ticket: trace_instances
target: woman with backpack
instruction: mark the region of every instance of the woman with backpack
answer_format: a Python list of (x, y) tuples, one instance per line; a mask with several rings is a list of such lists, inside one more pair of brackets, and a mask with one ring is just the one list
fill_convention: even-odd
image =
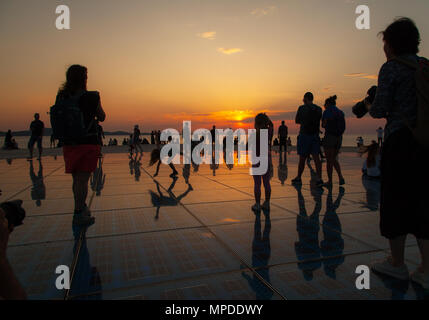
[[(73, 222), (74, 225), (86, 225), (94, 223), (94, 219), (91, 215), (90, 211), (86, 204), (86, 200), (88, 192), (88, 184), (90, 176), (96, 169), (101, 152), (101, 148), (98, 137), (97, 127), (97, 123), (105, 121), (106, 115), (101, 105), (99, 93), (87, 91), (87, 68), (79, 65), (73, 65), (66, 71), (66, 81), (60, 89), (57, 95), (55, 106), (51, 107), (51, 122), (54, 134), (62, 140), (66, 173), (72, 174), (73, 180), (73, 191), (75, 203)], [(64, 121), (65, 118), (73, 120)], [(83, 116), (84, 121), (81, 120)]]
[(373, 265), (373, 270), (403, 280), (409, 279), (409, 272), (404, 260), (405, 243), (408, 233), (417, 237), (422, 263), (411, 276), (411, 280), (421, 285), (426, 289), (429, 288), (429, 212), (427, 206), (427, 188), (424, 187), (429, 178), (427, 167), (427, 161), (429, 154), (427, 142), (428, 124), (427, 112), (429, 107), (422, 99), (422, 95), (428, 94), (428, 90), (421, 90), (424, 86), (428, 87), (429, 80), (422, 75), (429, 75), (429, 65), (428, 60), (418, 57), (420, 38), (419, 32), (413, 21), (407, 18), (400, 18), (394, 22), (382, 33), (387, 61), (381, 68), (378, 79), (378, 89), (373, 103), (365, 102), (370, 114), (373, 118), (386, 118), (385, 139), (382, 150), (381, 163), (380, 227), (382, 236), (389, 239), (390, 244), (391, 256)]
[(333, 182), (332, 177), (333, 169), (334, 167), (339, 177), (339, 184), (344, 186), (345, 182), (338, 160), (338, 155), (342, 145), (342, 141), (345, 130), (345, 119), (344, 112), (339, 109), (336, 105), (337, 96), (335, 95), (326, 99), (324, 106), (325, 110), (322, 116), (322, 126), (325, 130), (325, 135), (323, 141), (323, 145), (327, 163), (327, 168), (328, 182), (324, 183), (326, 187), (332, 187)]

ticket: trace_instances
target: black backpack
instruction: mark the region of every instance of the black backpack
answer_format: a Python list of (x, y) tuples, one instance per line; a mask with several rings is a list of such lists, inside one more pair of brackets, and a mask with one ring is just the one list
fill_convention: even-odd
[(96, 135), (96, 130), (90, 131), (96, 120), (90, 122), (88, 126), (85, 125), (84, 115), (80, 107), (79, 102), (83, 95), (88, 92), (82, 92), (84, 93), (74, 96), (58, 96), (55, 104), (50, 109), (50, 118), (53, 136), (60, 141), (75, 141), (85, 137)]

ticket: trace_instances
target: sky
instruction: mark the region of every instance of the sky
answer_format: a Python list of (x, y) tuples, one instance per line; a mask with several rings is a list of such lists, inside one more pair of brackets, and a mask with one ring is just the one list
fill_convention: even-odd
[[(353, 118), (350, 111), (352, 105), (365, 97), (366, 91), (377, 82), (377, 74), (385, 59), (382, 40), (377, 34), (398, 16), (411, 17), (420, 29), (422, 40), (420, 55), (429, 56), (429, 43), (424, 41), (429, 35), (429, 1), (425, 0), (266, 0), (75, 0), (71, 1), (53, 0), (34, 1), (14, 0), (0, 0), (0, 68), (2, 75), (0, 79), (0, 131), (27, 129), (34, 113), (39, 112), (46, 126), (50, 127), (47, 113), (54, 102), (57, 90), (64, 80), (67, 67), (75, 63), (88, 66), (88, 89), (100, 91), (103, 107), (108, 115), (104, 127), (106, 131), (129, 130), (138, 123), (145, 133), (154, 129), (181, 128), (183, 120), (191, 120), (193, 129), (211, 127), (214, 123), (219, 128), (249, 128), (257, 112), (266, 112), (277, 124), (285, 119), (292, 133), (296, 131), (293, 118), (305, 92), (310, 91), (315, 94), (315, 103), (322, 105), (327, 97), (334, 94), (338, 95), (338, 104), (347, 114), (347, 134), (371, 133), (385, 121), (367, 118), (359, 120)], [(371, 11), (371, 30), (359, 30), (355, 27), (356, 7), (361, 4), (368, 5)], [(63, 4), (68, 5), (71, 13), (71, 30), (60, 30), (55, 28), (56, 6)]]

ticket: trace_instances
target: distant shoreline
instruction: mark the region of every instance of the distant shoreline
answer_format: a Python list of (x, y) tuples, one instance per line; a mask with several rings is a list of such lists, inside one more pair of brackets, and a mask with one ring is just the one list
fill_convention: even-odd
[[(131, 133), (123, 131), (116, 131), (112, 132), (104, 132), (105, 137), (106, 136), (129, 136)], [(24, 136), (28, 136), (28, 138), (31, 134), (31, 131), (27, 131), (23, 130), (25, 131), (12, 131), (12, 136), (20, 137)], [(46, 137), (50, 137), (52, 133), (52, 129), (48, 128), (45, 128), (44, 135), (42, 136)], [(4, 137), (5, 136), (7, 132), (3, 131), (0, 131), (0, 137)], [(152, 133), (140, 133), (143, 135), (149, 135)]]
[[(0, 159), (25, 159), (28, 155), (28, 150), (24, 148), (14, 150), (0, 150)], [(121, 146), (102, 146), (102, 154), (129, 153), (129, 147), (120, 145)], [(62, 156), (62, 148), (45, 148), (43, 151), (43, 156)], [(342, 147), (341, 152), (354, 153), (358, 152), (358, 147)], [(150, 145), (142, 145), (144, 152), (150, 152), (157, 146), (148, 144)], [(294, 146), (290, 147), (290, 151), (296, 151), (296, 147)], [(275, 151), (279, 150), (276, 145), (273, 149)], [(37, 150), (35, 150), (35, 154), (37, 154)]]

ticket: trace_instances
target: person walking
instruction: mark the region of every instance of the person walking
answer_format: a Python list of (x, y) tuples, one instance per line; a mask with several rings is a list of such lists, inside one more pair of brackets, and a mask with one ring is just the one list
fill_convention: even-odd
[(322, 126), (325, 130), (325, 135), (323, 140), (323, 144), (327, 163), (327, 170), (328, 180), (325, 186), (332, 187), (333, 182), (332, 178), (333, 168), (335, 168), (339, 178), (339, 185), (345, 185), (345, 180), (342, 174), (340, 165), (338, 159), (338, 155), (342, 145), (343, 135), (345, 131), (345, 117), (344, 112), (339, 109), (336, 105), (337, 96), (335, 95), (325, 100), (325, 110), (322, 117)]
[(37, 146), (39, 155), (37, 159), (40, 160), (42, 156), (43, 147), (42, 146), (42, 141), (44, 130), (44, 123), (40, 120), (40, 116), (38, 112), (34, 114), (34, 119), (31, 123), (30, 125), (30, 129), (31, 135), (28, 144), (29, 153), (29, 157), (28, 160), (32, 160), (33, 158), (33, 152), (34, 146), (37, 142)]
[(314, 97), (311, 92), (307, 92), (303, 98), (304, 105), (300, 106), (296, 115), (295, 122), (300, 125), (300, 132), (297, 140), (297, 151), (299, 156), (298, 173), (296, 178), (292, 180), (292, 184), (302, 184), (301, 176), (302, 176), (307, 158), (311, 155), (315, 162), (317, 175), (318, 175), (317, 186), (323, 186), (321, 160), (319, 155), (320, 151), (320, 123), (322, 116), (322, 109), (313, 103)]
[[(91, 216), (91, 212), (86, 204), (86, 200), (88, 192), (88, 184), (90, 176), (95, 170), (97, 166), (101, 151), (101, 147), (99, 143), (96, 123), (105, 121), (106, 116), (101, 104), (100, 94), (95, 91), (87, 91), (87, 68), (80, 65), (73, 65), (66, 71), (66, 81), (57, 94), (56, 102), (54, 107), (67, 108), (70, 112), (78, 107), (80, 111), (79, 119), (85, 120), (75, 122), (76, 127), (67, 129), (67, 135), (62, 138), (64, 159), (65, 163), (66, 173), (72, 174), (73, 180), (73, 190), (75, 205), (73, 220), (73, 225), (88, 225), (94, 223), (95, 219)], [(51, 107), (51, 120), (53, 129), (56, 120)], [(85, 133), (77, 136), (77, 131)]]
[(135, 125), (133, 133), (132, 143), (134, 146), (135, 151), (137, 156), (138, 153), (143, 154), (143, 149), (141, 145), (140, 138), (141, 133), (138, 125)]
[(279, 148), (280, 158), (284, 148), (284, 159), (286, 163), (287, 144), (288, 132), (288, 128), (285, 124), (285, 121), (282, 121), (282, 123), (278, 130)]

